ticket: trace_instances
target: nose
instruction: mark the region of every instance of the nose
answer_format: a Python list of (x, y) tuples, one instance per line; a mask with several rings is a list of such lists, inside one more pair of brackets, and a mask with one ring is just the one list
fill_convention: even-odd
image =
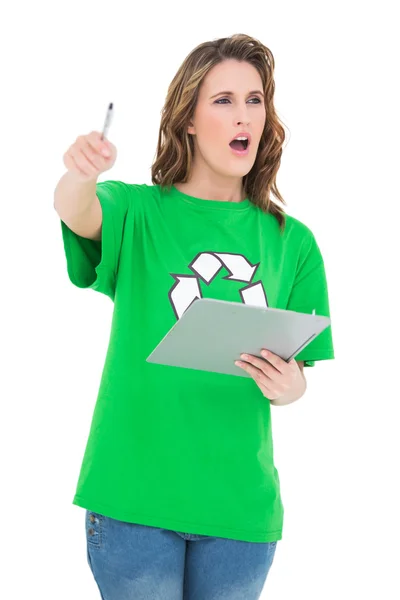
[(237, 121), (238, 126), (240, 124), (241, 124), (246, 127), (249, 125), (250, 121), (250, 119), (248, 118), (242, 117), (242, 119)]

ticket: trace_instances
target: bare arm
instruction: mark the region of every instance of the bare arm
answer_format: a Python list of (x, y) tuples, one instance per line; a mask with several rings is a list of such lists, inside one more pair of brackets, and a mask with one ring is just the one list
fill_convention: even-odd
[(54, 208), (61, 219), (72, 231), (81, 236), (90, 239), (101, 240), (102, 215), (102, 211), (100, 203), (96, 193), (96, 186), (97, 180), (86, 182), (78, 181), (71, 172), (67, 171), (61, 178), (55, 190), (54, 197)]

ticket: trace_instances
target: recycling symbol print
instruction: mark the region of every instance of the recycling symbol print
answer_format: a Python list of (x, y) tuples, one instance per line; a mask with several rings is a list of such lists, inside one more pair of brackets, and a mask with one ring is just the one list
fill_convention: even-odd
[(224, 279), (228, 281), (240, 281), (247, 284), (238, 290), (243, 303), (263, 307), (268, 307), (265, 291), (261, 280), (253, 281), (255, 274), (260, 263), (252, 264), (241, 254), (209, 252), (200, 252), (188, 266), (195, 275), (171, 274), (175, 282), (168, 295), (175, 314), (178, 320), (195, 300), (202, 298), (200, 280), (209, 285), (224, 267), (229, 273)]

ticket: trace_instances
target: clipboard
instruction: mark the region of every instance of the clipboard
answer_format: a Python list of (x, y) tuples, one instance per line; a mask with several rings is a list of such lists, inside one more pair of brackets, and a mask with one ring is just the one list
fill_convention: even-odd
[(260, 357), (262, 348), (266, 348), (288, 362), (294, 357), (331, 324), (330, 317), (316, 315), (315, 310), (310, 314), (287, 310), (249, 305), (241, 303), (205, 298), (194, 300), (181, 317), (172, 327), (147, 358), (146, 362), (251, 378), (247, 372), (234, 364), (235, 360), (240, 360), (240, 354), (245, 353)]

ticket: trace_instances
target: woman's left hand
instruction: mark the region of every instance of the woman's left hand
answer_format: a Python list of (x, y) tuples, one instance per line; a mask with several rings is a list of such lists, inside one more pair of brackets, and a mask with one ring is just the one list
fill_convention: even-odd
[(255, 381), (265, 397), (271, 400), (275, 400), (287, 394), (291, 394), (302, 393), (305, 389), (306, 384), (305, 379), (295, 359), (294, 358), (288, 363), (275, 354), (266, 350), (262, 350), (261, 354), (267, 360), (251, 355), (241, 354), (242, 361), (235, 361), (235, 364), (248, 372)]

